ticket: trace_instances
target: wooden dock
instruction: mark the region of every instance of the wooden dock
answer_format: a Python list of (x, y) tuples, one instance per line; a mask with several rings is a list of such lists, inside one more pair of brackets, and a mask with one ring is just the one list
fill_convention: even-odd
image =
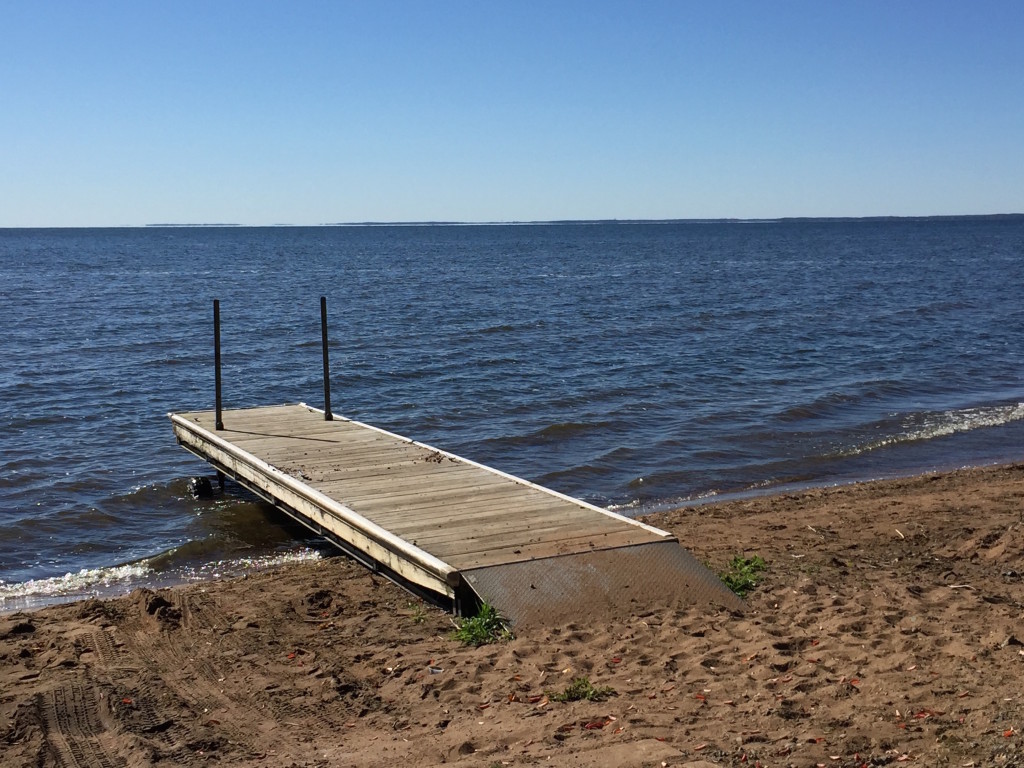
[[(579, 590), (601, 590), (601, 599), (618, 599), (614, 593), (625, 589), (635, 602), (637, 593), (680, 592), (735, 608), (743, 605), (665, 532), (444, 451), (338, 415), (326, 421), (322, 411), (300, 404), (223, 411), (223, 429), (217, 429), (215, 410), (170, 414), (178, 443), (316, 531), (328, 536), (352, 555), (413, 590), (423, 590), (451, 601), (456, 611), (468, 601), (487, 599), (515, 621), (565, 616), (567, 606), (580, 603)], [(666, 568), (673, 572), (650, 573), (652, 558)]]

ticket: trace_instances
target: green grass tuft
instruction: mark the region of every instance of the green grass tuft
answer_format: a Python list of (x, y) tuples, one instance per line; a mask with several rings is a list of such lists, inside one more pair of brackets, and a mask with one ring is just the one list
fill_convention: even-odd
[(749, 559), (739, 556), (734, 557), (726, 570), (719, 574), (721, 579), (731, 591), (742, 598), (746, 597), (749, 593), (759, 582), (759, 574), (767, 569), (767, 564), (760, 556), (755, 555)]
[(496, 642), (510, 640), (513, 636), (506, 623), (494, 607), (485, 602), (481, 604), (478, 614), (474, 617), (461, 619), (452, 637), (466, 645), (477, 647)]
[(562, 693), (548, 693), (549, 699), (560, 702), (579, 701), (583, 700), (597, 702), (604, 701), (610, 696), (618, 695), (613, 688), (607, 687), (597, 688), (585, 677), (574, 679)]
[(409, 605), (411, 619), (416, 624), (422, 624), (428, 619), (428, 613), (423, 603), (416, 603), (410, 602)]

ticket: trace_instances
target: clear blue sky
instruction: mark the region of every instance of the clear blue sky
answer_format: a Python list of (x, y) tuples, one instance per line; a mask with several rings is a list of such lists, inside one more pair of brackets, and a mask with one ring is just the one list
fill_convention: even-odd
[(0, 0), (0, 226), (139, 225), (158, 222), (226, 222), (250, 224), (423, 220), (497, 221), (579, 218), (672, 218), (968, 214), (1024, 211), (1024, 3), (1019, 0), (773, 1), (473, 2), (134, 0)]

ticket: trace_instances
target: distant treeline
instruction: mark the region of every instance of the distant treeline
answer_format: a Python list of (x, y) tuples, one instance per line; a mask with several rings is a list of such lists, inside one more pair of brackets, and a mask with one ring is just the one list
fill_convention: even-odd
[[(315, 225), (272, 224), (255, 226), (289, 227), (295, 226), (354, 227), (441, 226), (536, 225), (600, 225), (623, 224), (702, 224), (751, 223), (856, 222), (897, 222), (916, 221), (925, 222), (948, 221), (1024, 221), (1024, 213), (998, 214), (909, 216), (822, 217), (788, 217), (753, 219), (731, 218), (695, 219), (680, 218), (676, 219), (578, 219), (556, 220), (473, 222), (451, 221), (395, 221), (327, 222)], [(152, 223), (145, 227), (236, 227), (251, 226), (234, 223)]]

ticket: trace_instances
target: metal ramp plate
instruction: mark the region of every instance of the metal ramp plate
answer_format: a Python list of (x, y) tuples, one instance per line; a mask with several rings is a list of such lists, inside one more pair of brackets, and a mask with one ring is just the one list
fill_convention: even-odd
[(711, 572), (675, 541), (665, 541), (512, 563), (462, 571), (463, 581), (484, 601), (494, 606), (513, 626), (548, 625), (601, 617), (619, 617), (651, 608), (714, 603), (731, 610), (742, 611), (745, 604)]

